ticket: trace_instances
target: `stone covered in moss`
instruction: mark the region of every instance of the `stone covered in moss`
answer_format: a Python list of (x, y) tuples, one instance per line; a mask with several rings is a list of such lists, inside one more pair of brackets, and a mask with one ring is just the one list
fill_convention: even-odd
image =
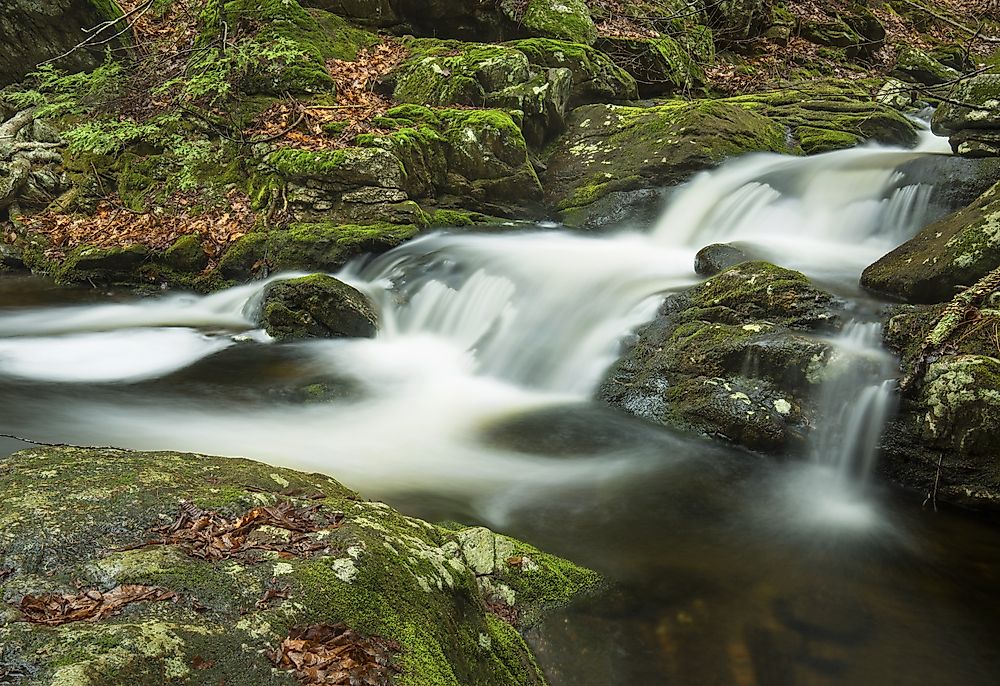
[(601, 38), (596, 46), (606, 53), (635, 79), (641, 97), (651, 97), (672, 93), (689, 92), (705, 84), (704, 67), (710, 65), (714, 57), (714, 50), (710, 31), (705, 35), (704, 40), (699, 41), (697, 32), (692, 32), (683, 37), (675, 38), (667, 36), (656, 38)]
[(869, 140), (892, 145), (912, 146), (918, 142), (917, 127), (902, 113), (892, 108), (874, 101), (863, 83), (840, 80), (813, 83), (801, 89), (754, 94), (729, 98), (725, 101), (740, 105), (773, 119), (787, 127), (806, 155), (850, 147)]
[(311, 276), (276, 282), (267, 287), (261, 304), (260, 323), (269, 335), (279, 340), (324, 337), (373, 337), (377, 330), (377, 316), (374, 304), (361, 292), (337, 279), (327, 275), (317, 274)]
[[(253, 686), (296, 683), (289, 673), (273, 669), (264, 651), (279, 644), (294, 626), (343, 623), (361, 635), (380, 636), (400, 644), (393, 660), (401, 670), (396, 681), (401, 686), (520, 686), (546, 683), (516, 629), (487, 613), (483, 600), (501, 604), (510, 601), (529, 617), (598, 583), (598, 575), (481, 528), (448, 530), (403, 515), (380, 503), (364, 501), (333, 480), (244, 460), (166, 453), (134, 453), (110, 450), (53, 448), (25, 451), (1, 460), (0, 569), (6, 570), (0, 582), (0, 668), (26, 675), (19, 683), (99, 686), (186, 681)], [(305, 557), (256, 550), (219, 560), (193, 558), (174, 545), (146, 544), (158, 537), (152, 530), (176, 519), (181, 501), (235, 518), (251, 508), (297, 498), (296, 505), (318, 505), (323, 513), (343, 512), (342, 526), (329, 526), (306, 536), (319, 550)], [(20, 621), (15, 604), (28, 593), (76, 593), (79, 587), (104, 591), (128, 584), (158, 586), (178, 593), (179, 601), (136, 603), (105, 619), (46, 627)], [(265, 594), (273, 586), (285, 590), (277, 596)]]
[(673, 101), (655, 107), (643, 108), (603, 105), (584, 106), (573, 111), (567, 122), (568, 131), (549, 150), (544, 182), (549, 201), (561, 211), (564, 219), (581, 225), (589, 221), (588, 212), (578, 212), (612, 194), (675, 184), (731, 156), (752, 151), (786, 151), (785, 132), (780, 125), (743, 107), (722, 101), (699, 100), (692, 102)]
[(533, 38), (516, 41), (509, 44), (525, 55), (531, 64), (549, 68), (565, 68), (572, 72), (572, 81), (568, 105), (570, 109), (586, 104), (598, 102), (612, 102), (635, 99), (639, 96), (635, 79), (603, 52), (582, 44), (550, 39)]
[(385, 252), (418, 235), (420, 227), (409, 225), (376, 224), (368, 225), (344, 225), (332, 223), (293, 224), (286, 228), (248, 234), (231, 245), (220, 262), (219, 269), (225, 278), (243, 280), (273, 271), (302, 270), (336, 271), (358, 255)]
[(500, 0), (500, 5), (511, 19), (529, 36), (558, 39), (590, 45), (597, 38), (597, 31), (588, 6), (585, 0), (527, 0), (523, 3), (512, 0)]
[(960, 287), (970, 286), (1000, 264), (1000, 183), (992, 187), (970, 206), (924, 228), (916, 236), (865, 269), (861, 279), (861, 285), (870, 290), (910, 302), (921, 303), (944, 302), (954, 296)]
[(938, 135), (949, 135), (953, 150), (958, 154), (971, 157), (1000, 156), (1000, 74), (978, 74), (957, 84), (948, 101), (941, 104), (932, 116), (932, 128)]
[(909, 82), (927, 85), (935, 85), (956, 80), (960, 75), (958, 71), (939, 62), (924, 51), (911, 46), (904, 46), (899, 50), (896, 66), (892, 73), (896, 77)]
[(827, 343), (798, 332), (829, 326), (834, 318), (832, 297), (813, 287), (802, 274), (761, 262), (747, 262), (731, 268), (687, 292), (668, 298), (655, 320), (639, 331), (637, 341), (614, 366), (598, 393), (602, 399), (633, 414), (675, 428), (721, 437), (757, 451), (782, 451), (800, 444), (814, 410), (811, 404), (813, 387), (825, 378), (832, 351)]

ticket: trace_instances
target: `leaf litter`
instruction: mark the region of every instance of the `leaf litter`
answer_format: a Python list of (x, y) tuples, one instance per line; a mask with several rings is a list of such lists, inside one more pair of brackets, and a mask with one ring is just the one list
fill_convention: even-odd
[(176, 603), (180, 597), (177, 593), (164, 588), (140, 585), (122, 585), (104, 593), (94, 589), (83, 591), (75, 595), (61, 594), (29, 594), (24, 596), (16, 606), (22, 614), (25, 621), (29, 623), (56, 626), (72, 622), (83, 621), (93, 622), (117, 614), (127, 605), (138, 602), (172, 601)]
[[(298, 508), (290, 501), (282, 501), (270, 506), (258, 506), (231, 521), (217, 512), (201, 509), (189, 502), (182, 501), (177, 519), (171, 524), (155, 530), (165, 535), (142, 545), (175, 545), (192, 557), (212, 561), (222, 560), (244, 555), (253, 551), (271, 551), (285, 557), (306, 557), (329, 550), (331, 545), (308, 534), (336, 529), (343, 525), (344, 513), (327, 511), (320, 503)], [(282, 529), (288, 533), (284, 540), (262, 531), (264, 527)]]
[(321, 624), (293, 628), (277, 649), (266, 651), (265, 655), (279, 668), (292, 672), (299, 681), (310, 686), (390, 686), (394, 675), (402, 671), (393, 662), (394, 657), (401, 649), (396, 642), (376, 636), (364, 636), (340, 623), (335, 625)]

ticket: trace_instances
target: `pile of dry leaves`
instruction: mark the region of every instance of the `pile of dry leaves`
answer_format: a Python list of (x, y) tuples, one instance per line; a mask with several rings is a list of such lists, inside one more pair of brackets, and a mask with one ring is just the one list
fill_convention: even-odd
[[(161, 539), (150, 541), (145, 544), (176, 545), (192, 557), (213, 561), (227, 559), (258, 550), (274, 551), (285, 557), (304, 557), (329, 550), (330, 544), (308, 536), (309, 533), (340, 528), (344, 518), (343, 513), (324, 511), (320, 504), (297, 508), (291, 501), (283, 501), (271, 506), (255, 507), (231, 522), (216, 512), (201, 509), (188, 502), (181, 503), (179, 516), (173, 523), (157, 531), (165, 534)], [(289, 533), (285, 540), (250, 535), (265, 526), (282, 529)]]
[[(327, 68), (337, 88), (337, 105), (316, 105), (293, 100), (276, 104), (262, 114), (245, 134), (250, 140), (279, 140), (284, 144), (300, 149), (315, 150), (343, 147), (349, 144), (357, 135), (379, 130), (372, 126), (372, 119), (383, 114), (394, 105), (392, 101), (376, 92), (373, 87), (376, 82), (395, 68), (407, 55), (407, 49), (398, 41), (388, 40), (359, 52), (355, 61), (327, 60)], [(336, 133), (329, 133), (331, 123), (337, 123)]]
[(44, 594), (24, 596), (17, 606), (26, 621), (31, 623), (55, 626), (78, 621), (97, 621), (118, 613), (126, 605), (138, 602), (169, 600), (176, 603), (179, 598), (178, 594), (163, 588), (138, 585), (122, 585), (105, 593), (95, 590), (83, 591), (76, 595)]
[(61, 260), (70, 249), (84, 245), (107, 248), (141, 245), (154, 250), (166, 250), (181, 236), (198, 235), (211, 264), (215, 263), (230, 244), (251, 230), (256, 220), (246, 193), (233, 190), (228, 193), (226, 206), (197, 211), (193, 210), (198, 199), (194, 196), (177, 194), (161, 211), (140, 213), (125, 208), (114, 195), (100, 201), (93, 216), (74, 216), (51, 211), (33, 215), (23, 220), (26, 227), (32, 232), (45, 236), (50, 244), (45, 257)]
[(392, 663), (393, 656), (400, 651), (399, 645), (392, 641), (375, 636), (364, 637), (343, 624), (331, 625), (320, 624), (311, 626), (294, 628), (276, 650), (268, 651), (267, 655), (277, 667), (291, 671), (299, 681), (310, 686), (390, 686), (393, 675), (401, 671)]

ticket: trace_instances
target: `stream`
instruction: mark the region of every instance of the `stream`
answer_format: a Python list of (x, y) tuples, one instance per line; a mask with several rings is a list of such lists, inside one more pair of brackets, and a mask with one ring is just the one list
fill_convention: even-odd
[[(58, 288), (33, 277), (0, 276), (0, 432), (42, 441), (239, 455), (333, 476), (355, 489), (422, 518), (482, 523), (603, 572), (615, 590), (554, 613), (528, 637), (553, 685), (708, 686), (951, 684), (994, 686), (1000, 679), (1000, 527), (964, 513), (922, 511), (918, 501), (870, 478), (881, 426), (892, 411), (895, 361), (881, 348), (875, 304), (856, 287), (861, 269), (911, 236), (929, 220), (928, 187), (908, 185), (895, 168), (916, 156), (946, 152), (948, 143), (927, 134), (916, 151), (866, 146), (802, 159), (761, 153), (734, 160), (673, 191), (655, 228), (586, 236), (543, 224), (531, 230), (430, 234), (374, 259), (356, 261), (337, 276), (369, 294), (381, 308), (380, 333), (372, 340), (322, 340), (276, 345), (252, 324), (265, 282), (204, 296), (176, 293), (141, 300), (124, 293)], [(754, 255), (803, 272), (850, 302), (855, 319), (832, 341), (855, 372), (821, 391), (826, 423), (816, 430), (807, 460), (780, 461), (663, 429), (590, 400), (632, 330), (653, 316), (664, 295), (699, 282), (691, 267), (698, 248), (732, 240)], [(16, 440), (0, 439), (2, 455), (26, 447)]]

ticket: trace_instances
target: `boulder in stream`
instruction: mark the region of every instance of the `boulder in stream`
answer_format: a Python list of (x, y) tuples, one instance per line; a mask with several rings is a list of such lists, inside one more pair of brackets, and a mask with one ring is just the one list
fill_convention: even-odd
[(781, 452), (800, 447), (813, 413), (812, 398), (815, 387), (826, 378), (826, 367), (831, 355), (830, 344), (810, 333), (831, 326), (836, 318), (834, 297), (812, 286), (802, 274), (763, 262), (744, 262), (685, 292), (668, 298), (654, 320), (638, 331), (637, 339), (616, 364), (599, 390), (600, 398), (631, 413), (667, 426), (723, 438), (749, 448), (766, 452)]
[(353, 287), (331, 276), (320, 274), (273, 283), (264, 292), (261, 307), (260, 323), (269, 335), (279, 340), (324, 337), (373, 337), (377, 330), (377, 315), (375, 306), (368, 297)]
[(483, 686), (540, 686), (546, 683), (519, 633), (546, 610), (598, 585), (599, 575), (482, 527), (444, 528), (404, 515), (381, 503), (364, 500), (332, 479), (245, 460), (163, 452), (149, 453), (63, 447), (22, 451), (0, 461), (0, 680), (24, 685), (123, 686), (180, 682), (252, 686), (295, 685), (296, 669), (325, 647), (348, 646), (357, 666), (333, 658), (331, 668), (358, 669), (358, 683), (421, 686), (429, 684), (475, 684)]
[(952, 147), (956, 154), (969, 157), (981, 157), (1000, 156), (1000, 74), (980, 74), (957, 84), (949, 95), (949, 99), (938, 107), (932, 118), (932, 128), (936, 134), (950, 136)]
[(924, 228), (913, 238), (881, 258), (863, 271), (860, 285), (874, 292), (912, 303), (932, 303), (948, 301), (959, 289), (971, 285), (1000, 265), (1000, 183), (994, 185), (970, 205)]
[(713, 276), (726, 269), (749, 260), (749, 256), (741, 249), (729, 244), (712, 244), (700, 250), (695, 257), (694, 269), (697, 274), (707, 277)]

